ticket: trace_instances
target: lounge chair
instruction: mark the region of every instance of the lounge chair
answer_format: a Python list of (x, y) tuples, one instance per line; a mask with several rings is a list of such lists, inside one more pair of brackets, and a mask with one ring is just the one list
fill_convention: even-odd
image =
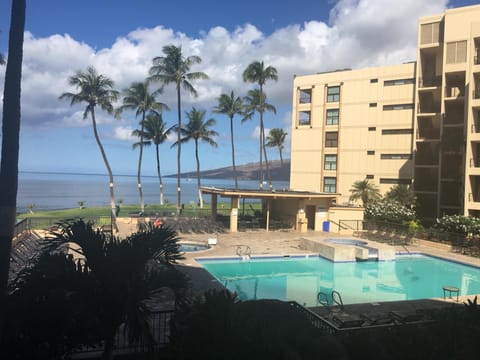
[(388, 314), (360, 314), (360, 317), (365, 320), (367, 326), (377, 326), (393, 324), (394, 323), (394, 319)]
[(360, 327), (365, 324), (365, 320), (360, 317), (359, 316), (343, 312), (338, 314), (337, 314), (332, 317), (332, 321), (337, 327), (342, 329), (349, 328), (355, 328)]
[(404, 324), (408, 323), (417, 322), (424, 320), (425, 320), (425, 316), (421, 313), (416, 311), (390, 311), (389, 316), (396, 322)]

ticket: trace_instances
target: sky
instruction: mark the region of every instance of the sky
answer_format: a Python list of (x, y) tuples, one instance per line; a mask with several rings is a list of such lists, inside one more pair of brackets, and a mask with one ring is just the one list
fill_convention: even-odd
[[(417, 22), (419, 17), (441, 13), (448, 8), (478, 4), (478, 1), (460, 0), (254, 0), (232, 2), (223, 0), (168, 2), (153, 0), (27, 0), (22, 81), (22, 110), (19, 171), (77, 172), (82, 173), (107, 173), (93, 134), (91, 119), (83, 119), (84, 105), (70, 106), (69, 102), (58, 98), (63, 93), (77, 90), (68, 85), (68, 78), (78, 71), (94, 65), (98, 72), (112, 79), (116, 90), (123, 91), (132, 83), (146, 79), (154, 57), (163, 56), (162, 49), (165, 45), (181, 46), (184, 56), (197, 55), (203, 60), (190, 70), (206, 72), (210, 80), (193, 81), (198, 97), (182, 92), (182, 112), (190, 111), (193, 107), (207, 111), (206, 118), (216, 119), (217, 148), (201, 142), (199, 150), (202, 171), (231, 165), (230, 123), (226, 116), (211, 112), (221, 94), (233, 91), (242, 97), (255, 85), (242, 82), (242, 72), (252, 61), (262, 61), (278, 70), (278, 82), (268, 81), (264, 88), (270, 103), (276, 107), (277, 113), (265, 113), (265, 129), (281, 128), (291, 133), (292, 85), (294, 76), (345, 68), (354, 69), (395, 64), (416, 60)], [(137, 174), (138, 150), (131, 147), (138, 139), (131, 136), (132, 130), (139, 128), (140, 119), (130, 112), (124, 112), (118, 120), (97, 108), (98, 129), (114, 174)], [(258, 161), (258, 116), (243, 123), (239, 117), (234, 119), (236, 164), (243, 164)], [(11, 0), (0, 0), (0, 52), (7, 56)], [(170, 84), (156, 100), (167, 104), (171, 110), (162, 114), (169, 127), (177, 123), (175, 88)], [(162, 174), (176, 174), (176, 148), (171, 148), (173, 138), (160, 146)], [(196, 167), (193, 142), (182, 147), (182, 171), (193, 171)], [(152, 147), (144, 150), (143, 174), (156, 175), (155, 153)], [(268, 159), (279, 160), (278, 149), (268, 149)], [(289, 158), (290, 139), (287, 135), (284, 157)], [(5, 66), (0, 68), (0, 85), (3, 90)], [(154, 83), (152, 89), (160, 86)]]

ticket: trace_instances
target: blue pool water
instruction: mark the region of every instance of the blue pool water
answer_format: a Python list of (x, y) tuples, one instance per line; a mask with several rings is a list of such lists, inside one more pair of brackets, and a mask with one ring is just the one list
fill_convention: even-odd
[(286, 301), (294, 300), (307, 306), (317, 306), (317, 295), (319, 291), (330, 294), (334, 289), (340, 293), (345, 304), (372, 302), (408, 300), (439, 297), (443, 297), (443, 286), (454, 286), (460, 288), (460, 295), (480, 294), (480, 268), (478, 268), (423, 255), (400, 256), (394, 261), (335, 263), (320, 257), (260, 258), (253, 258), (249, 260), (221, 260), (197, 259), (201, 265), (228, 289), (237, 293), (241, 300), (256, 299), (277, 299)]

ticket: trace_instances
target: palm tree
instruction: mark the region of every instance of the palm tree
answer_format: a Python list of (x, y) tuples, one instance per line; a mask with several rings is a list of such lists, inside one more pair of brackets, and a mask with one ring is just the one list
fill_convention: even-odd
[(3, 103), (2, 128), (2, 138), (0, 168), (0, 212), (0, 340), (4, 331), (4, 315), (6, 310), (5, 306), (11, 250), (11, 244), (14, 234), (16, 215), (16, 203), (18, 184), (18, 172), (19, 142), (21, 111), (21, 85), (24, 35), (26, 4), (26, 0), (12, 0), (11, 19), (8, 50), (8, 60), (5, 73)]
[(191, 83), (191, 80), (208, 79), (208, 76), (202, 72), (189, 72), (192, 65), (200, 63), (202, 59), (198, 56), (183, 57), (181, 46), (167, 45), (162, 50), (165, 56), (156, 57), (152, 60), (153, 64), (149, 71), (151, 80), (160, 82), (162, 86), (174, 83), (176, 87), (178, 123), (177, 124), (177, 141), (178, 145), (177, 152), (177, 215), (180, 213), (181, 205), (181, 132), (182, 127), (181, 110), (181, 87), (185, 90), (196, 97), (197, 92)]
[[(75, 310), (84, 316), (77, 319), (84, 328), (86, 323), (96, 325), (91, 327), (92, 336), (98, 336), (104, 343), (104, 353), (102, 358), (111, 359), (115, 336), (123, 323), (129, 340), (138, 340), (143, 334), (147, 340), (151, 339), (149, 317), (152, 310), (151, 305), (157, 301), (162, 287), (170, 287), (176, 291), (184, 286), (184, 278), (172, 264), (183, 258), (179, 251), (178, 237), (173, 229), (163, 226), (156, 228), (149, 223), (144, 231), (135, 233), (123, 239), (108, 236), (104, 233), (94, 229), (92, 223), (86, 223), (82, 219), (66, 220), (60, 224), (60, 230), (49, 235), (49, 250), (56, 254), (67, 247), (76, 260), (71, 271), (84, 274), (82, 282), (63, 284), (63, 292), (67, 305), (80, 297), (86, 302)], [(53, 292), (48, 286), (43, 286), (44, 295)], [(37, 284), (31, 283), (17, 288), (24, 289)], [(45, 279), (43, 275), (32, 280)], [(52, 275), (66, 270), (61, 268)], [(51, 287), (52, 282), (44, 281)], [(57, 293), (62, 294), (61, 287)], [(41, 302), (42, 296), (36, 298)], [(21, 286), (24, 279), (20, 278)]]
[[(266, 94), (258, 89), (250, 90), (245, 98), (244, 117), (241, 123), (252, 118), (255, 112), (262, 114), (261, 119), (265, 111), (270, 111), (276, 114), (276, 108), (272, 105), (266, 102)], [(272, 186), (265, 146), (265, 135), (263, 129), (263, 125), (261, 122), (260, 131), (260, 173), (260, 188), (263, 188), (263, 181), (262, 156), (262, 150), (264, 153), (266, 166), (267, 176), (270, 182), (270, 188)]]
[(77, 88), (80, 92), (76, 93), (65, 92), (61, 95), (59, 99), (69, 99), (71, 105), (85, 102), (87, 105), (83, 114), (84, 120), (90, 113), (95, 139), (99, 148), (109, 176), (109, 185), (112, 227), (118, 232), (118, 228), (116, 222), (116, 208), (114, 192), (114, 183), (113, 174), (103, 146), (98, 133), (95, 115), (95, 108), (98, 104), (101, 109), (112, 115), (114, 111), (112, 103), (118, 99), (119, 93), (113, 89), (114, 82), (109, 78), (98, 73), (94, 67), (88, 67), (86, 71), (77, 71), (77, 73), (69, 78), (69, 84)]
[(363, 180), (359, 180), (354, 182), (350, 190), (351, 194), (349, 200), (353, 201), (361, 199), (363, 206), (367, 205), (369, 202), (380, 199), (381, 197), (378, 187), (367, 179)]
[(243, 99), (239, 97), (235, 97), (234, 93), (232, 90), (230, 95), (225, 94), (221, 94), (218, 100), (218, 104), (213, 110), (214, 113), (224, 114), (228, 116), (230, 120), (230, 133), (231, 141), (232, 163), (233, 170), (235, 183), (235, 189), (238, 189), (238, 182), (236, 170), (235, 160), (234, 137), (233, 123), (233, 119), (236, 114), (243, 115), (244, 113), (244, 108)]
[(395, 201), (405, 206), (410, 207), (414, 207), (416, 203), (417, 198), (413, 190), (410, 185), (402, 184), (398, 184), (392, 187), (391, 187), (389, 191), (384, 195), (386, 199)]
[(141, 213), (145, 210), (141, 179), (141, 170), (143, 151), (143, 143), (144, 125), (147, 112), (161, 111), (165, 108), (169, 108), (164, 104), (156, 101), (155, 95), (161, 91), (150, 93), (148, 88), (149, 84), (146, 80), (143, 82), (134, 82), (129, 88), (124, 90), (123, 104), (117, 111), (117, 115), (126, 110), (135, 110), (137, 116), (141, 115), (141, 129), (138, 134), (140, 138), (140, 142), (133, 145), (134, 150), (137, 146), (140, 147), (137, 174), (137, 184), (139, 192)]
[(284, 147), (284, 142), (287, 135), (287, 134), (283, 129), (279, 128), (274, 128), (270, 130), (269, 134), (266, 139), (267, 140), (266, 145), (268, 147), (278, 147), (281, 163), (282, 167), (283, 166), (283, 162), (282, 151)]
[(151, 112), (142, 123), (142, 129), (133, 131), (132, 135), (140, 137), (140, 133), (141, 131), (143, 140), (141, 140), (144, 146), (148, 146), (154, 143), (156, 152), (157, 174), (159, 179), (160, 195), (160, 205), (164, 205), (163, 192), (163, 184), (160, 167), (160, 159), (159, 146), (167, 140), (167, 138), (171, 131), (171, 128), (166, 129), (166, 124), (163, 120), (162, 114), (155, 112)]
[[(246, 82), (255, 83), (259, 85), (259, 90), (260, 94), (259, 98), (261, 102), (259, 105), (260, 121), (260, 188), (264, 187), (263, 186), (263, 179), (262, 156), (262, 148), (264, 152), (267, 170), (267, 174), (269, 177), (269, 172), (268, 163), (266, 155), (265, 142), (264, 126), (263, 117), (264, 108), (263, 103), (265, 101), (266, 97), (263, 96), (263, 87), (267, 80), (271, 80), (278, 81), (277, 69), (271, 66), (265, 67), (264, 62), (255, 61), (250, 64), (246, 68), (243, 73), (243, 80)], [(270, 183), (270, 187), (272, 187), (271, 180), (269, 179)]]
[[(206, 110), (197, 110), (194, 106), (191, 111), (186, 113), (186, 115), (189, 120), (185, 127), (181, 129), (182, 136), (180, 142), (185, 143), (193, 139), (195, 144), (195, 154), (197, 166), (197, 182), (200, 208), (203, 208), (203, 198), (200, 189), (201, 185), (200, 174), (200, 163), (198, 151), (199, 140), (207, 143), (214, 147), (218, 146), (216, 142), (211, 138), (219, 135), (216, 131), (209, 129), (217, 123), (213, 118), (204, 121)], [(174, 142), (174, 146), (178, 145)]]

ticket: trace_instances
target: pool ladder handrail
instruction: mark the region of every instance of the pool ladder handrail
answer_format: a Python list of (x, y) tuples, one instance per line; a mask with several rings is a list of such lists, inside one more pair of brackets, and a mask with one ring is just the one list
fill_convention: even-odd
[(332, 300), (333, 304), (340, 306), (340, 308), (343, 312), (344, 308), (344, 306), (342, 298), (339, 292), (334, 290), (333, 289), (331, 296), (332, 296)]
[(242, 245), (237, 245), (236, 252), (237, 255), (241, 257), (245, 256), (249, 258), (250, 258), (251, 254), (251, 248), (247, 245), (246, 247), (245, 245), (245, 250), (243, 253), (242, 249)]

